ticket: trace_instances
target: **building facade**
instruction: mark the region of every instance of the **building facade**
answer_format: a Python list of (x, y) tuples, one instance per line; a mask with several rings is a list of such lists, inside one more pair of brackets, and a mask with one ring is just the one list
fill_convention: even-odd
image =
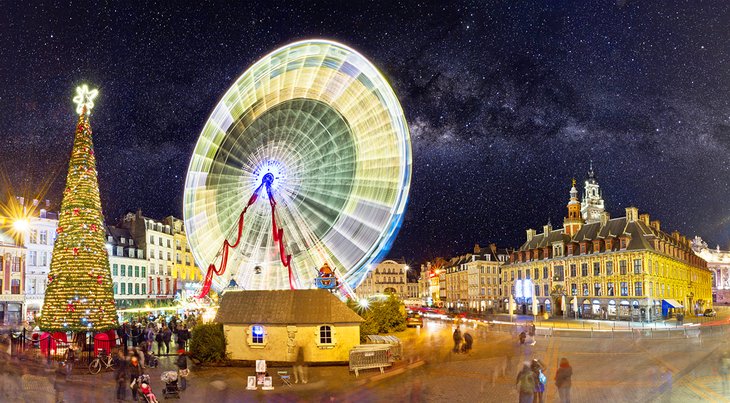
[(15, 234), (12, 230), (7, 232), (0, 232), (0, 325), (11, 325), (16, 326), (22, 324), (26, 316), (25, 293), (25, 273), (27, 254), (27, 250), (22, 244), (22, 234)]
[(455, 310), (480, 312), (487, 311), (492, 311), (498, 308), (501, 303), (501, 267), (509, 261), (509, 253), (507, 249), (497, 248), (495, 244), (490, 244), (488, 248), (482, 248), (477, 244), (474, 248), (473, 252), (451, 259), (445, 269), (446, 300), (445, 307)]
[(113, 283), (114, 297), (118, 308), (138, 307), (149, 298), (147, 277), (148, 263), (143, 249), (138, 246), (127, 229), (110, 226), (106, 226), (106, 233), (108, 254)]
[(128, 230), (134, 240), (136, 246), (142, 249), (148, 261), (147, 282), (148, 299), (154, 301), (173, 299), (177, 289), (177, 283), (172, 274), (173, 270), (174, 238), (172, 227), (160, 221), (143, 216), (140, 209), (135, 213), (129, 213), (125, 215), (119, 224), (120, 227)]
[(196, 264), (192, 255), (187, 239), (183, 220), (168, 215), (163, 221), (164, 224), (169, 226), (172, 230), (174, 242), (174, 259), (172, 267), (172, 276), (176, 284), (175, 290), (184, 290), (190, 293), (198, 293), (202, 285), (202, 272)]
[(408, 267), (405, 262), (392, 260), (385, 260), (377, 264), (374, 269), (370, 271), (360, 285), (354, 290), (358, 297), (366, 298), (378, 294), (392, 294), (397, 296), (402, 300), (408, 299), (407, 273)]
[(707, 262), (708, 268), (711, 272), (712, 276), (712, 299), (714, 303), (719, 304), (726, 305), (730, 304), (730, 250), (721, 250), (719, 245), (713, 249), (708, 248), (707, 243), (703, 241), (701, 237), (696, 236), (692, 242), (692, 247), (695, 253)]
[[(29, 228), (24, 235), (24, 245), (27, 250), (27, 255), (25, 271), (25, 294), (26, 320), (33, 322), (42, 309), (48, 278), (52, 253), (58, 226), (58, 214), (47, 210), (50, 203), (46, 201), (46, 207), (38, 210), (29, 217)], [(33, 204), (37, 207), (38, 201), (34, 200)]]
[(683, 310), (691, 314), (712, 306), (711, 275), (706, 262), (694, 253), (688, 240), (675, 231), (670, 235), (662, 230), (659, 221), (651, 221), (648, 214), (640, 214), (636, 207), (626, 208), (624, 217), (612, 218), (604, 210), (597, 222), (585, 222), (579, 212), (581, 208), (574, 180), (563, 228), (554, 230), (550, 224), (545, 225), (541, 234), (528, 228), (526, 242), (511, 255), (510, 263), (503, 268), (502, 280), (505, 306), (511, 294), (515, 302), (517, 313), (531, 314), (534, 298), (539, 312), (570, 317), (634, 320), (655, 320), (667, 314), (666, 305), (675, 310)]

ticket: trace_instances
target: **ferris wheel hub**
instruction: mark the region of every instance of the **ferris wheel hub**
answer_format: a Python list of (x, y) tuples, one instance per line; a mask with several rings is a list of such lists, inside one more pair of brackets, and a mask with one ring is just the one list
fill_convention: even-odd
[(274, 176), (271, 172), (267, 173), (263, 176), (262, 183), (266, 186), (270, 188), (274, 181)]

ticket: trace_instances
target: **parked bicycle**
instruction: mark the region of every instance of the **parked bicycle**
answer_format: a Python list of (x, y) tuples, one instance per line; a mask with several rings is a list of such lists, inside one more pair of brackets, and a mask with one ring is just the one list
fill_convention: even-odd
[(99, 349), (99, 352), (97, 356), (89, 365), (89, 372), (92, 374), (98, 374), (102, 368), (107, 369), (114, 369), (114, 362), (112, 357), (107, 353), (105, 349)]

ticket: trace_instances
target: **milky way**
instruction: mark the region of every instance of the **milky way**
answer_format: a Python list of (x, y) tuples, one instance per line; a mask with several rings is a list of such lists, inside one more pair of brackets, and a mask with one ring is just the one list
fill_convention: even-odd
[(0, 104), (3, 118), (1, 164), (16, 193), (34, 194), (42, 183), (51, 182), (47, 197), (59, 202), (76, 118), (70, 99), (77, 84), (87, 81), (101, 90), (92, 120), (103, 204), (108, 221), (139, 207), (149, 216), (181, 215), (183, 182), (192, 147), (213, 106), (238, 75), (265, 53), (294, 40), (315, 37), (333, 38), (356, 48), (383, 70), (401, 99), (411, 130), (414, 151), (412, 191), (406, 219), (390, 254), (415, 263), (433, 256), (467, 252), (475, 243), (496, 242), (502, 246), (519, 246), (526, 228), (562, 223), (572, 176), (582, 182), (592, 158), (609, 212), (618, 217), (629, 204), (662, 221), (662, 227), (726, 246), (730, 240), (730, 32), (730, 3), (720, 0), (712, 2), (595, 2), (585, 0), (538, 6), (530, 2), (463, 2), (386, 4), (338, 2), (265, 7), (248, 2), (236, 6), (208, 3), (198, 8), (177, 8), (87, 5), (5, 5), (0, 16)]

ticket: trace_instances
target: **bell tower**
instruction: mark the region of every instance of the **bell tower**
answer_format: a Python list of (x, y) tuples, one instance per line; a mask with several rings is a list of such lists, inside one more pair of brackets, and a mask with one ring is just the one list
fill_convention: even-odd
[(588, 174), (588, 178), (585, 182), (584, 192), (581, 210), (581, 216), (586, 223), (599, 222), (601, 215), (605, 210), (604, 201), (602, 198), (602, 193), (598, 184), (591, 160)]
[(572, 237), (579, 231), (583, 224), (583, 219), (581, 215), (581, 204), (578, 198), (578, 192), (575, 186), (576, 184), (576, 180), (572, 178), (572, 187), (570, 191), (570, 200), (567, 206), (568, 210), (568, 216), (564, 218), (564, 232)]

